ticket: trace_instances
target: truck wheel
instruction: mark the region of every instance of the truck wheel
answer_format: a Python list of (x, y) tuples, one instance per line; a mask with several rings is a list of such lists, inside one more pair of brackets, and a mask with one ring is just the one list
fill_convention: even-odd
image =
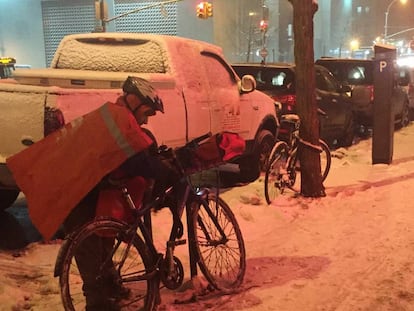
[(268, 157), (275, 143), (275, 136), (268, 130), (263, 129), (259, 134), (257, 140), (257, 149), (259, 156), (259, 160), (260, 170), (263, 172), (267, 171), (266, 170)]
[(4, 210), (9, 207), (14, 203), (17, 198), (19, 194), (19, 191), (17, 190), (7, 190), (1, 189), (0, 192), (0, 211)]

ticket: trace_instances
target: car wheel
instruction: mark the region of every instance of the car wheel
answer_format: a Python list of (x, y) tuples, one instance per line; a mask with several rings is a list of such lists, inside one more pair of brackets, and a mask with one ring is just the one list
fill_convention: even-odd
[(259, 155), (259, 159), (260, 169), (263, 173), (266, 170), (268, 157), (275, 143), (275, 136), (268, 130), (261, 130), (261, 131), (258, 136), (257, 141), (257, 150)]
[(0, 192), (0, 211), (4, 210), (9, 207), (14, 203), (17, 198), (19, 194), (19, 191), (17, 190), (9, 190), (1, 189)]
[(410, 115), (409, 106), (408, 102), (405, 102), (403, 108), (402, 112), (401, 113), (401, 120), (399, 124), (400, 128), (408, 126), (410, 122)]
[(355, 135), (355, 124), (353, 115), (351, 115), (348, 120), (347, 124), (346, 124), (344, 132), (344, 136), (339, 140), (339, 145), (343, 147), (348, 147), (352, 145)]
[(409, 108), (409, 117), (410, 121), (414, 120), (414, 108)]

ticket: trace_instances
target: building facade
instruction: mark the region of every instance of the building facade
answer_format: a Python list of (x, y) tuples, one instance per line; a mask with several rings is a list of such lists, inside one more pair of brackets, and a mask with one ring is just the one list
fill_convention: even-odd
[[(209, 0), (213, 5), (213, 16), (206, 19), (196, 18), (196, 6), (202, 0), (181, 0), (163, 5), (156, 5), (164, 0), (23, 0), (0, 0), (0, 56), (10, 56), (16, 58), (19, 64), (28, 64), (35, 68), (47, 67), (61, 38), (66, 34), (96, 31), (103, 26), (108, 31), (147, 32), (181, 36), (210, 42), (221, 46), (227, 59), (232, 62), (261, 62), (264, 55), (267, 62), (294, 62), (293, 10), (289, 0)], [(384, 36), (384, 17), (388, 7), (388, 27), (389, 41), (395, 43), (403, 39), (405, 43), (412, 39), (414, 32), (407, 31), (400, 35), (394, 34), (414, 27), (414, 0), (408, 0), (404, 7), (396, 0), (318, 0), (319, 8), (314, 17), (314, 44), (315, 58), (323, 56), (334, 56), (345, 57), (358, 56), (357, 51), (371, 48), (375, 38)], [(96, 18), (95, 6), (97, 2), (106, 2), (108, 23), (101, 24)], [(265, 18), (267, 23), (266, 32), (261, 28), (260, 23)], [(351, 48), (350, 43), (353, 39), (359, 42), (358, 47)], [(263, 6), (268, 7), (268, 12), (264, 11)]]

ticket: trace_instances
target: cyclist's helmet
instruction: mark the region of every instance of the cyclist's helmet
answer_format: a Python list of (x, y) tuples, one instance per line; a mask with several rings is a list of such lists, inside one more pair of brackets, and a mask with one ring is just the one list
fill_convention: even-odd
[(125, 93), (130, 94), (134, 94), (138, 96), (144, 105), (148, 105), (155, 111), (159, 111), (164, 113), (164, 109), (162, 100), (160, 99), (155, 90), (147, 80), (137, 77), (129, 76), (125, 81), (122, 88)]

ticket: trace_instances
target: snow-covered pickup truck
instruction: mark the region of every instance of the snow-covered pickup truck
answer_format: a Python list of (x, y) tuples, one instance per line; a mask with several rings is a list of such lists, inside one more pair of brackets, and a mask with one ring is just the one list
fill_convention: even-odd
[[(114, 101), (121, 92), (122, 83), (128, 75), (138, 76), (151, 81), (163, 100), (166, 112), (151, 118), (147, 127), (157, 139), (158, 144), (164, 144), (172, 147), (182, 145), (193, 138), (209, 132), (215, 133), (225, 130), (239, 133), (246, 141), (246, 155), (260, 155), (262, 160), (276, 138), (278, 127), (275, 104), (271, 98), (256, 90), (254, 78), (250, 76), (238, 77), (224, 58), (220, 47), (199, 41), (171, 36), (123, 33), (91, 33), (66, 36), (60, 43), (49, 68), (43, 69), (16, 69), (12, 79), (2, 79), (0, 86), (0, 209), (4, 209), (13, 203), (19, 192), (10, 173), (5, 164), (5, 159), (42, 138), (49, 132), (68, 122), (97, 108), (107, 101)], [(240, 160), (240, 171), (248, 171), (257, 168), (254, 162)]]

